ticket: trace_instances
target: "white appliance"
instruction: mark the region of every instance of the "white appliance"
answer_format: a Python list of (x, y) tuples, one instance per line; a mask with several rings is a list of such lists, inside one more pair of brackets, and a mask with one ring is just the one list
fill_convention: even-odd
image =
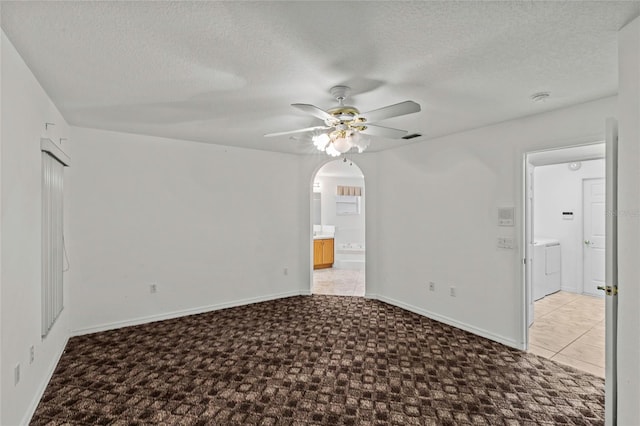
[(559, 291), (561, 286), (561, 248), (560, 243), (557, 239), (540, 238), (536, 238), (533, 244), (533, 299), (537, 300), (547, 295)]

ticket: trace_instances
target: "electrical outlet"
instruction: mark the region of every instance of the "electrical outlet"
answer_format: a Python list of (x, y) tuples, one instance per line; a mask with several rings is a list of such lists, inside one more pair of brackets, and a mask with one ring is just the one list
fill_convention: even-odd
[(20, 364), (17, 364), (15, 368), (14, 369), (14, 385), (16, 385), (19, 383), (20, 379)]
[(30, 364), (32, 364), (34, 362), (35, 358), (35, 349), (33, 345), (30, 348)]
[(283, 273), (286, 277), (288, 274), (288, 269), (286, 266), (283, 270)]
[(157, 285), (155, 284), (150, 284), (150, 293), (157, 293)]
[(456, 288), (452, 286), (451, 288), (450, 286), (450, 296), (452, 297), (456, 297)]
[(431, 291), (435, 291), (435, 282), (429, 282), (429, 290)]

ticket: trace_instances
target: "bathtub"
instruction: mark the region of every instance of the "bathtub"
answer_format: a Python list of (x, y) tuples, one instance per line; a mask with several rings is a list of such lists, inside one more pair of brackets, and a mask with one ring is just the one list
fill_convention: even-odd
[(340, 243), (335, 249), (335, 256), (334, 267), (339, 269), (356, 270), (365, 270), (365, 248), (364, 244), (356, 243)]

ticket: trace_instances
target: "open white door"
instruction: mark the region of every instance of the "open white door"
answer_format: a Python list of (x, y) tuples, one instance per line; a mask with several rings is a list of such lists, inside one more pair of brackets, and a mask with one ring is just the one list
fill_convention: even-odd
[(583, 279), (582, 292), (587, 295), (600, 296), (598, 288), (604, 286), (606, 282), (606, 207), (606, 178), (592, 178), (583, 180)]
[(618, 301), (617, 224), (617, 192), (618, 154), (618, 129), (616, 119), (610, 118), (606, 123), (606, 247), (606, 262), (605, 267), (606, 285), (598, 288), (605, 291), (605, 381), (605, 425), (617, 425), (617, 321)]

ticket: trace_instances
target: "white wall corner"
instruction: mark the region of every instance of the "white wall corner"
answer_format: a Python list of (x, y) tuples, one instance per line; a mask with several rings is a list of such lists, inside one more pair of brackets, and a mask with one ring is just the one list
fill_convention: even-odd
[(52, 361), (44, 378), (40, 383), (36, 392), (33, 397), (23, 418), (20, 422), (20, 425), (29, 425), (34, 414), (41, 400), (61, 358), (64, 353), (69, 340), (68, 336), (57, 355)]
[(499, 335), (493, 333), (466, 323), (461, 322), (448, 317), (437, 314), (432, 312), (382, 295), (378, 295), (375, 299), (406, 310), (428, 318), (451, 326), (471, 333), (478, 336), (500, 343), (512, 348), (525, 351), (526, 349), (524, 342), (519, 342), (509, 338)]

